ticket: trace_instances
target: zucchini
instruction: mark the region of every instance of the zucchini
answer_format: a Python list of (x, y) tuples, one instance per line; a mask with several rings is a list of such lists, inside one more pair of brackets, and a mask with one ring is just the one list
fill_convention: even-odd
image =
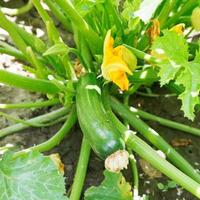
[(104, 159), (111, 154), (120, 149), (124, 149), (125, 145), (120, 133), (112, 123), (108, 116), (106, 111), (103, 106), (100, 93), (101, 91), (97, 84), (97, 81), (95, 75), (90, 73), (82, 77), (81, 77), (77, 86), (76, 104), (78, 119), (81, 129), (83, 133), (88, 140), (93, 150), (100, 158)]

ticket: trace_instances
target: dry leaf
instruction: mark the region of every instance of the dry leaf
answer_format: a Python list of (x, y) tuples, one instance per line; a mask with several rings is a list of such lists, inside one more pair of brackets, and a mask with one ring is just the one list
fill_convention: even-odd
[(57, 153), (49, 155), (50, 158), (54, 163), (62, 175), (64, 175), (64, 165), (61, 160), (60, 155)]
[(192, 144), (192, 140), (191, 139), (181, 138), (174, 138), (171, 142), (172, 146), (175, 147), (184, 147), (188, 146)]

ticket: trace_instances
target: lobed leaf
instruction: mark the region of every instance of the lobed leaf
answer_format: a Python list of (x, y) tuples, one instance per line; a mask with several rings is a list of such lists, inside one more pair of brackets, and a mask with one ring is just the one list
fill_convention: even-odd
[(195, 58), (192, 62), (188, 62), (189, 53), (188, 52), (188, 47), (185, 40), (183, 36), (179, 35), (175, 32), (171, 31), (164, 31), (164, 36), (157, 38), (154, 43), (152, 47), (152, 54), (158, 59), (158, 63), (159, 71), (158, 75), (160, 78), (160, 82), (161, 86), (162, 86), (170, 82), (168, 81), (174, 80), (176, 84), (184, 88), (183, 92), (177, 97), (182, 101), (182, 105), (181, 109), (184, 111), (184, 115), (189, 119), (193, 120), (195, 116), (194, 113), (196, 105), (200, 103), (199, 99), (200, 85), (199, 79), (200, 75), (200, 52), (197, 52)]
[(152, 49), (152, 54), (161, 61), (158, 65), (160, 68), (158, 75), (160, 78), (161, 86), (165, 84), (169, 83), (169, 81), (174, 79), (177, 73), (180, 69), (184, 63), (188, 62), (188, 47), (185, 40), (182, 36), (179, 36), (176, 32), (170, 31), (164, 31), (164, 36), (160, 37), (157, 38), (153, 44)]

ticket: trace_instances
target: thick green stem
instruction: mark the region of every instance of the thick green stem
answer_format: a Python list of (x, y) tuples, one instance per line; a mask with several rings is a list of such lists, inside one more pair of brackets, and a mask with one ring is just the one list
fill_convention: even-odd
[[(183, 187), (199, 198), (200, 198), (200, 185), (195, 181), (186, 175), (171, 164), (160, 156), (155, 150), (137, 136), (136, 136), (135, 132), (128, 130), (116, 117), (109, 108), (108, 102), (109, 101), (104, 99), (105, 104), (107, 111), (108, 109), (108, 114), (112, 123), (114, 123), (117, 129), (121, 132), (126, 144), (127, 148), (132, 150), (134, 151), (140, 156), (147, 161), (154, 167)], [(111, 106), (118, 108), (118, 105), (124, 107), (124, 105), (119, 103), (117, 104), (115, 99), (111, 99), (111, 103), (110, 101)], [(133, 123), (137, 123), (137, 121)], [(114, 106), (112, 105), (115, 104)]]
[(72, 186), (72, 190), (70, 196), (70, 200), (80, 200), (81, 194), (83, 187), (84, 182), (86, 175), (88, 165), (89, 161), (91, 148), (89, 143), (87, 139), (84, 137), (83, 137), (79, 159), (75, 175), (73, 184)]
[(166, 21), (168, 18), (170, 13), (173, 8), (173, 7), (176, 2), (176, 0), (166, 0), (164, 3), (164, 4), (161, 11), (160, 12), (158, 18), (159, 21), (161, 26), (162, 28), (162, 26)]
[(132, 126), (148, 140), (159, 149), (163, 151), (169, 159), (170, 160), (179, 168), (185, 173), (195, 180), (199, 183), (200, 183), (200, 176), (194, 168), (177, 152), (154, 130), (151, 128), (134, 114), (130, 109), (117, 101), (116, 99), (112, 98), (111, 99), (111, 106), (114, 110), (117, 113), (124, 119), (126, 119), (128, 123)]
[(198, 1), (196, 0), (188, 0), (177, 13), (172, 16), (165, 24), (164, 23), (162, 27), (163, 29), (165, 28), (169, 28), (171, 25), (176, 24), (176, 23), (182, 15), (189, 11), (193, 8), (198, 5)]
[(10, 109), (25, 108), (38, 108), (50, 106), (57, 104), (60, 102), (58, 98), (57, 100), (56, 98), (54, 99), (47, 100), (45, 101), (31, 102), (27, 102), (12, 104), (0, 104), (0, 109)]
[(12, 22), (9, 21), (1, 11), (0, 9), (0, 26), (7, 31), (16, 45), (26, 56), (26, 48), (27, 46), (24, 41), (18, 33), (16, 29), (13, 25)]
[(165, 126), (179, 130), (196, 135), (196, 136), (200, 136), (200, 129), (194, 128), (193, 127), (178, 123), (179, 122), (176, 122), (166, 119), (157, 116), (146, 112), (133, 107), (130, 108), (130, 109), (135, 115), (139, 115), (142, 118), (149, 120), (155, 121)]
[(159, 60), (148, 54), (143, 52), (144, 51), (141, 51), (135, 48), (125, 44), (122, 45), (124, 46), (130, 50), (137, 58), (142, 59), (148, 62), (157, 63), (159, 62)]
[(26, 56), (25, 58), (24, 54), (20, 53), (22, 52), (15, 50), (17, 51), (9, 49), (1, 47), (0, 48), (0, 52), (1, 54), (5, 54), (15, 57), (17, 59), (21, 60), (26, 61)]
[(34, 127), (42, 127), (43, 125), (44, 124), (36, 123), (31, 123), (25, 120), (19, 118), (13, 117), (13, 116), (3, 112), (0, 112), (0, 116), (2, 116), (9, 120), (14, 121), (16, 123), (21, 123), (31, 127), (31, 126)]
[(129, 157), (130, 165), (132, 172), (133, 176), (132, 174), (133, 178), (133, 186), (134, 190), (133, 193), (135, 198), (138, 198), (139, 188), (139, 182), (137, 166), (137, 162), (131, 150), (129, 148)]
[(154, 167), (170, 178), (197, 197), (200, 198), (200, 185), (195, 181), (186, 175), (164, 159), (154, 150), (151, 147), (138, 137), (132, 132), (128, 130), (124, 133), (126, 138), (126, 145), (134, 151), (140, 156), (147, 161)]
[(39, 0), (32, 0), (33, 3), (43, 20), (46, 26), (49, 39), (52, 44), (53, 44), (60, 41), (60, 38), (59, 33), (57, 29), (54, 24), (53, 20), (50, 17), (47, 12), (42, 6)]
[(31, 47), (36, 51), (41, 54), (42, 53), (46, 51), (46, 47), (47, 48), (45, 43), (39, 38), (37, 36), (30, 33), (25, 30), (21, 27), (19, 27), (16, 23), (12, 22), (10, 22), (15, 29), (16, 29), (18, 34), (19, 34), (26, 44), (26, 45)]
[(68, 31), (72, 32), (72, 26), (69, 21), (68, 19), (61, 10), (59, 6), (54, 2), (51, 0), (45, 0), (43, 1), (47, 4), (51, 11), (58, 19), (62, 24)]
[(20, 15), (25, 13), (31, 10), (33, 6), (32, 1), (33, 0), (29, 0), (27, 4), (19, 8), (12, 9), (3, 7), (2, 9), (1, 7), (1, 11), (6, 14), (9, 15), (13, 16), (14, 15)]
[(43, 9), (42, 5), (41, 5), (39, 0), (32, 0), (32, 1), (34, 5), (38, 11), (40, 15), (41, 16), (43, 21), (45, 22), (48, 21), (52, 21), (52, 20), (49, 16), (47, 12)]
[(14, 154), (14, 157), (17, 157), (29, 151), (33, 150), (41, 152), (49, 151), (50, 150), (59, 144), (67, 134), (69, 134), (70, 129), (71, 129), (76, 122), (77, 121), (77, 117), (75, 109), (75, 106), (71, 111), (66, 121), (61, 128), (53, 137), (46, 141), (38, 145), (30, 147), (30, 148), (20, 151)]
[[(53, 111), (50, 113), (39, 116), (28, 120), (26, 121), (28, 122), (38, 124), (36, 123), (41, 123), (39, 124), (50, 122), (57, 119), (62, 117), (68, 113), (69, 112), (69, 108), (62, 108), (55, 111)], [(0, 130), (0, 138), (8, 135), (25, 129), (29, 127), (29, 125), (21, 123), (18, 123), (13, 125)]]
[(31, 91), (44, 93), (47, 94), (47, 93), (51, 94), (55, 94), (59, 92), (59, 90), (54, 84), (49, 81), (40, 79), (36, 79), (19, 75), (4, 70), (0, 70), (0, 82), (5, 84), (19, 88), (20, 88)]
[(85, 37), (93, 53), (102, 53), (103, 43), (97, 33), (92, 29), (91, 29), (87, 23), (82, 17), (76, 10), (72, 4), (69, 0), (60, 0), (56, 2), (60, 7), (63, 11), (70, 19), (76, 26), (79, 30)]

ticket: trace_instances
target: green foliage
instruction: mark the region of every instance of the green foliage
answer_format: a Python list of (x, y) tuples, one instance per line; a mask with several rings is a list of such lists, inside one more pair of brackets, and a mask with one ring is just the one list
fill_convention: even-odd
[(129, 18), (134, 18), (134, 12), (140, 8), (141, 0), (129, 0), (131, 1), (126, 1), (124, 2), (122, 15), (127, 21), (131, 19)]
[(176, 188), (177, 186), (177, 184), (173, 181), (169, 181), (168, 179), (167, 183), (158, 183), (157, 185), (158, 189), (163, 191), (164, 192), (169, 190), (170, 189)]
[(88, 189), (85, 193), (85, 200), (128, 200), (132, 200), (132, 196), (131, 187), (129, 183), (127, 183), (121, 173), (113, 173), (108, 171), (104, 171), (105, 180), (100, 184), (102, 185), (95, 187), (93, 186)]
[(53, 162), (48, 156), (44, 156), (37, 152), (29, 152), (13, 160), (13, 155), (9, 153), (4, 155), (0, 163), (0, 185), (1, 183), (0, 192), (0, 200), (25, 200), (29, 199), (36, 200), (57, 200), (55, 199), (67, 200), (67, 197), (64, 196), (65, 190), (65, 185), (63, 176), (60, 173)]
[(161, 86), (166, 84), (175, 79), (175, 83), (179, 85), (184, 87), (184, 91), (180, 94), (178, 98), (182, 101), (182, 105), (181, 109), (184, 111), (184, 115), (189, 119), (193, 120), (195, 116), (194, 113), (194, 109), (197, 104), (199, 104), (199, 97), (198, 97), (200, 89), (199, 79), (200, 75), (200, 70), (199, 53), (198, 51), (195, 58), (193, 62), (188, 62), (189, 53), (188, 52), (188, 47), (185, 40), (183, 36), (178, 35), (176, 32), (170, 31), (165, 31), (164, 36), (157, 38), (152, 47), (153, 53), (155, 57), (157, 57), (158, 61), (159, 71), (158, 76), (159, 74)]
[(77, 5), (76, 3), (75, 6), (77, 10), (81, 16), (85, 16), (90, 13), (93, 9), (95, 5), (96, 3), (97, 5), (96, 1), (86, 0), (82, 1), (78, 1)]
[(169, 83), (169, 81), (174, 79), (178, 71), (179, 71), (183, 64), (187, 62), (188, 58), (188, 48), (185, 39), (181, 36), (180, 36), (175, 32), (165, 31), (164, 36), (160, 37), (157, 38), (153, 44), (152, 48), (153, 52), (153, 55), (162, 61), (157, 65), (161, 68), (160, 69), (158, 75), (161, 77), (160, 81), (162, 87), (165, 84)]
[(56, 44), (52, 46), (43, 53), (43, 56), (54, 55), (60, 54), (64, 54), (68, 53), (69, 49), (69, 47), (65, 44), (63, 42), (60, 42), (56, 43)]

